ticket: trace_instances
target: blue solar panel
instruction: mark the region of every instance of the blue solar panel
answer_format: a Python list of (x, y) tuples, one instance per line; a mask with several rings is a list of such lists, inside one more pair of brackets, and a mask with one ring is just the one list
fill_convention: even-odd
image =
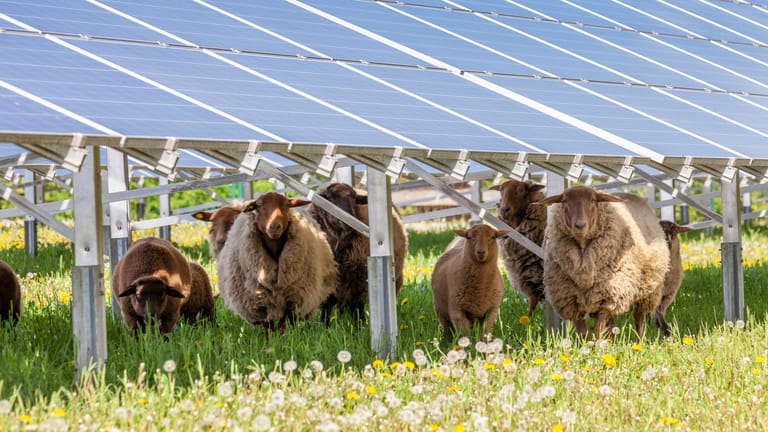
[[(317, 142), (352, 145), (619, 155), (647, 154), (768, 157), (768, 128), (763, 125), (768, 109), (768, 86), (763, 79), (768, 62), (766, 14), (748, 6), (721, 2), (647, 1), (494, 1), (420, 2), (429, 8), (382, 2), (314, 0), (249, 4), (230, 0), (205, 2), (95, 1), (0, 2), (0, 12), (12, 18), (0, 21), (1, 27), (34, 29), (120, 39), (112, 42), (67, 38), (59, 44), (37, 36), (21, 36), (14, 32), (0, 33), (0, 81), (0, 129), (92, 133), (97, 130), (136, 135)], [(260, 52), (263, 56), (150, 46), (153, 41)], [(301, 60), (295, 56), (330, 57), (355, 63)], [(9, 88), (13, 85), (42, 99), (34, 101)], [(464, 69), (463, 75), (433, 69), (447, 68)], [(462, 6), (477, 10), (477, 15), (459, 11)], [(367, 66), (362, 63), (389, 63), (391, 67)]]

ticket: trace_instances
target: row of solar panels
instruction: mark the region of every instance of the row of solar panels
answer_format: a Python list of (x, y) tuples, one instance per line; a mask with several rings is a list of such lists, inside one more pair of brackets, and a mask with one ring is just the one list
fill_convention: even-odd
[(712, 1), (442, 1), (424, 0), (414, 4), (379, 1), (297, 0), (261, 2), (215, 1), (24, 1), (0, 1), (0, 51), (0, 130), (66, 133), (70, 132), (331, 143), (351, 145), (571, 154), (768, 158), (768, 83), (764, 79), (768, 65), (768, 12), (758, 5)]

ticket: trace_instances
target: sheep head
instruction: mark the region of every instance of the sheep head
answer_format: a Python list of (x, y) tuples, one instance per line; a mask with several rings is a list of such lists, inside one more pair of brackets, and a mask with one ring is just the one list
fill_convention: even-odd
[(625, 202), (622, 198), (610, 194), (598, 192), (592, 188), (584, 186), (573, 186), (565, 191), (561, 194), (549, 197), (536, 203), (545, 205), (557, 203), (563, 205), (563, 220), (564, 228), (568, 230), (568, 234), (576, 240), (583, 251), (596, 228), (596, 224), (599, 209), (598, 204), (604, 202)]
[[(362, 195), (358, 195), (356, 190), (352, 186), (342, 183), (332, 183), (323, 189), (319, 190), (317, 194), (335, 205), (350, 214), (356, 216), (356, 205), (362, 205), (367, 204), (367, 196)], [(327, 231), (330, 230), (341, 233), (352, 231), (350, 227), (340, 220), (326, 211), (318, 207), (314, 207), (314, 215), (319, 224)]]
[(117, 297), (125, 297), (130, 296), (131, 305), (136, 313), (144, 319), (151, 317), (156, 317), (163, 313), (165, 310), (169, 297), (180, 298), (184, 298), (184, 294), (177, 289), (166, 284), (164, 280), (160, 278), (152, 276), (145, 276), (135, 280)]
[(511, 231), (507, 230), (497, 230), (487, 225), (476, 225), (468, 230), (453, 230), (455, 234), (466, 239), (464, 246), (464, 253), (469, 255), (473, 261), (480, 263), (484, 263), (490, 260), (495, 260), (497, 256), (497, 246), (496, 239), (505, 236)]
[(211, 256), (216, 258), (223, 247), (226, 241), (229, 232), (237, 216), (242, 212), (242, 208), (235, 206), (224, 206), (212, 212), (207, 212), (203, 211), (192, 214), (193, 217), (199, 220), (212, 223), (209, 229), (209, 243)]
[(665, 234), (666, 240), (669, 248), (672, 249), (674, 240), (676, 239), (678, 234), (680, 233), (692, 231), (692, 229), (690, 228), (678, 225), (671, 221), (663, 220), (659, 222)]
[(543, 185), (538, 184), (528, 181), (509, 180), (500, 185), (495, 185), (489, 189), (500, 191), (500, 200), (497, 204), (498, 212), (499, 217), (505, 221), (513, 228), (517, 229), (524, 217), (529, 206), (535, 199), (535, 193), (543, 189)]
[(273, 192), (269, 192), (262, 195), (255, 200), (251, 202), (243, 209), (243, 213), (249, 214), (253, 215), (255, 227), (261, 235), (263, 241), (268, 250), (276, 260), (279, 256), (285, 243), (285, 234), (290, 224), (290, 208), (307, 205), (310, 201), (298, 199), (290, 199), (278, 193)]

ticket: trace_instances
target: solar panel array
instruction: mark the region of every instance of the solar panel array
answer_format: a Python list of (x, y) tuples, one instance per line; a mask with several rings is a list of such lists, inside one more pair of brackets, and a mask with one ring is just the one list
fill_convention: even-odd
[(0, 2), (0, 130), (13, 131), (331, 143), (340, 145), (569, 154), (768, 158), (768, 80), (768, 6), (743, 1), (621, 0), (504, 1), (418, 0), (413, 2), (317, 0), (250, 2), (216, 0), (171, 1), (22, 0)]

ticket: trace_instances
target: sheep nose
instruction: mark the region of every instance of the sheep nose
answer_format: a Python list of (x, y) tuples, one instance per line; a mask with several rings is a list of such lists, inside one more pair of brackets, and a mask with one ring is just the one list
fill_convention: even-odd
[(579, 231), (584, 231), (586, 228), (586, 223), (582, 222), (575, 222), (574, 224), (574, 228)]
[(477, 251), (476, 254), (478, 260), (481, 261), (485, 260), (487, 253), (486, 251)]

